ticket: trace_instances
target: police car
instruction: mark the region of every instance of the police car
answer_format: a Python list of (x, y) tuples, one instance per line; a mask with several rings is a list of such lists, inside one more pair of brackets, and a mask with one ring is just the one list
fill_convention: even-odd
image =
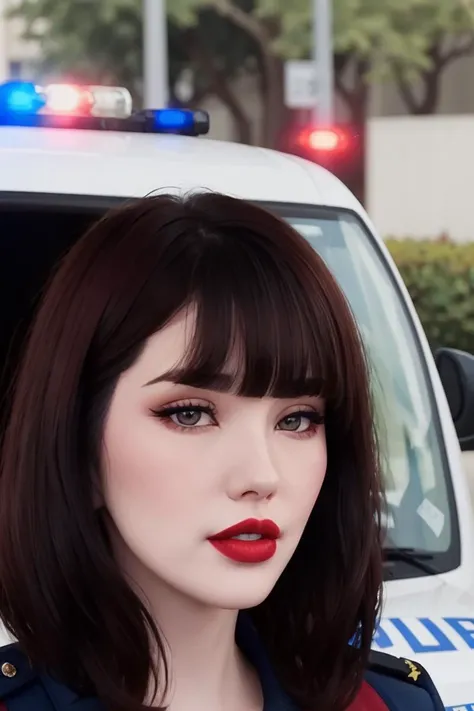
[(338, 179), (321, 167), (300, 158), (260, 148), (197, 138), (208, 133), (209, 119), (207, 113), (169, 109), (134, 113), (129, 93), (123, 88), (53, 85), (41, 88), (29, 83), (13, 82), (0, 86), (0, 370), (4, 389), (12, 373), (2, 367), (4, 361), (13, 362), (37, 295), (53, 263), (91, 223), (117, 202), (161, 190), (178, 192), (207, 187), (265, 205), (293, 225), (324, 258), (347, 295), (368, 348), (375, 374), (373, 386), (386, 462), (387, 514), (385, 611), (374, 640), (374, 649), (420, 662), (433, 677), (446, 707), (454, 711), (474, 711), (474, 531), (468, 486), (462, 469), (459, 440), (464, 443), (474, 436), (474, 357), (455, 351), (441, 350), (435, 362), (409, 296), (388, 252), (361, 205)]

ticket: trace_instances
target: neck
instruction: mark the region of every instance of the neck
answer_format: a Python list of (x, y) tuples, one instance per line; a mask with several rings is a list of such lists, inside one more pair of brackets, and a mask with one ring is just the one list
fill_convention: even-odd
[(249, 682), (251, 678), (246, 664), (235, 643), (235, 630), (237, 615), (234, 611), (213, 609), (182, 598), (174, 592), (168, 598), (161, 588), (159, 603), (153, 611), (169, 651), (168, 656), (170, 675), (170, 689), (166, 700), (169, 705), (169, 711), (180, 711), (199, 708), (222, 710), (229, 708), (246, 709), (243, 704), (250, 689)]

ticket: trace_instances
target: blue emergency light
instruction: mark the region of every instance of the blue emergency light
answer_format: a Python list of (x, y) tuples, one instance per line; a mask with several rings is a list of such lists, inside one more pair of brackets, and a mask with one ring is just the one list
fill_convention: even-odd
[(209, 116), (207, 112), (173, 108), (152, 110), (132, 111), (132, 99), (130, 94), (124, 87), (82, 86), (67, 84), (52, 84), (42, 87), (30, 82), (10, 81), (0, 85), (0, 126), (18, 126), (104, 130), (147, 133), (163, 133), (196, 136), (206, 134), (209, 130)]
[(10, 113), (13, 115), (20, 115), (36, 113), (45, 106), (46, 100), (40, 93), (34, 84), (25, 82), (9, 82), (4, 84), (0, 84), (0, 113)]

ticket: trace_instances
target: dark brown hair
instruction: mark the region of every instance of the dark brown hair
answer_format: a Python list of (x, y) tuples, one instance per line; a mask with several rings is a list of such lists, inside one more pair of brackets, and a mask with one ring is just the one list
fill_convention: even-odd
[(320, 394), (327, 400), (326, 421), (328, 468), (323, 487), (296, 552), (267, 600), (250, 611), (284, 688), (304, 710), (340, 711), (351, 701), (360, 686), (379, 610), (381, 579), (379, 466), (366, 360), (353, 317), (341, 291), (322, 260), (296, 231), (266, 210), (243, 201), (212, 193), (200, 193), (183, 197), (164, 195), (138, 200), (110, 212), (73, 247), (52, 278), (35, 318), (20, 368), (2, 452), (0, 490), (0, 608), (2, 620), (30, 658), (79, 691), (98, 695), (110, 709), (141, 710), (150, 675), (157, 681), (149, 650), (156, 644), (163, 655), (162, 641), (150, 615), (120, 574), (92, 500), (98, 479), (103, 422), (118, 378), (139, 356), (147, 339), (190, 303), (197, 307), (197, 324), (193, 344), (183, 364), (188, 384), (205, 387), (221, 371), (239, 343), (240, 364), (236, 380), (238, 393), (245, 396)]

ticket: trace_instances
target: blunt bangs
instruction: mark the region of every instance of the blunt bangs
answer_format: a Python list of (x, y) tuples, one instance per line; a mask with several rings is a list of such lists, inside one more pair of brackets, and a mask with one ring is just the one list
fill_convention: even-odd
[[(315, 274), (314, 262), (322, 261), (309, 245), (302, 245), (311, 252), (305, 260), (299, 235), (293, 252), (266, 239), (263, 233), (249, 230), (248, 226), (233, 223), (214, 229), (210, 226), (182, 224), (183, 230), (171, 249), (180, 251), (179, 260), (169, 258), (171, 268), (166, 279), (174, 292), (174, 303), (167, 309), (174, 317), (183, 312), (194, 312), (195, 324), (189, 348), (175, 368), (160, 378), (178, 381), (191, 386), (232, 392), (245, 397), (279, 397), (320, 396), (335, 408), (350, 399), (350, 366), (348, 348), (354, 340), (354, 328), (348, 306), (330, 281), (321, 285), (321, 273)], [(167, 290), (161, 277), (153, 281), (153, 303), (162, 303), (162, 293)], [(278, 230), (286, 229), (293, 238), (293, 229), (277, 221)], [(346, 316), (345, 321), (340, 318), (341, 305)], [(159, 320), (156, 331), (165, 325)], [(272, 222), (277, 220), (269, 215), (267, 219)], [(322, 265), (323, 279), (326, 268)]]
[(179, 381), (190, 385), (230, 391), (246, 397), (261, 397), (266, 396), (287, 398), (305, 395), (341, 396), (342, 382), (338, 376), (341, 366), (330, 347), (331, 324), (315, 303), (310, 301), (291, 271), (291, 266), (276, 259), (274, 255), (249, 247), (245, 234), (240, 233), (227, 239), (223, 238), (206, 245), (205, 251), (192, 273), (191, 282), (185, 289), (188, 294), (192, 294), (195, 308), (195, 327), (190, 347), (179, 365)]

